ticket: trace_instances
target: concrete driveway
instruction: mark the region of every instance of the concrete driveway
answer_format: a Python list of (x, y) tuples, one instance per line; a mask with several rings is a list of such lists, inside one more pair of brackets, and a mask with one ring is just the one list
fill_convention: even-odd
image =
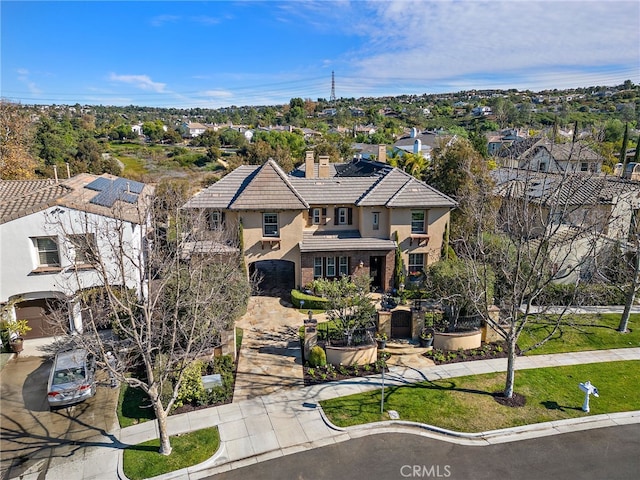
[(86, 447), (117, 444), (117, 439), (111, 435), (118, 427), (116, 412), (118, 389), (111, 389), (100, 371), (98, 378), (99, 382), (96, 396), (82, 403), (50, 412), (46, 398), (47, 380), (53, 361), (39, 356), (20, 356), (6, 364), (0, 373), (0, 450), (2, 454), (0, 464), (0, 479), (17, 478), (29, 473), (35, 478), (36, 472), (44, 472), (58, 463), (78, 460), (70, 457), (84, 455)]

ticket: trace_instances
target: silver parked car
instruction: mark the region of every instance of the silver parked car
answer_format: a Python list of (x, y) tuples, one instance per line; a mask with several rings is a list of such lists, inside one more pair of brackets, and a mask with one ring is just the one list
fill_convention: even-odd
[(71, 351), (61, 352), (56, 355), (52, 369), (49, 377), (47, 398), (50, 408), (61, 407), (77, 403), (92, 397), (96, 393), (95, 372), (96, 368), (95, 359), (83, 349), (76, 349)]

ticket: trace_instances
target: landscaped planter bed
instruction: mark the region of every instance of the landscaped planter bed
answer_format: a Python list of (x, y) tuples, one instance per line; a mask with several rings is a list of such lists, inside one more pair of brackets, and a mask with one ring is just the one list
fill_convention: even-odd
[[(479, 348), (467, 350), (454, 350), (450, 351), (434, 349), (423, 354), (426, 357), (433, 361), (437, 365), (495, 358), (507, 358), (507, 349), (506, 345), (503, 341), (502, 343), (485, 343)], [(520, 355), (520, 349), (516, 347), (517, 355)]]
[[(343, 365), (334, 366), (329, 364), (322, 367), (303, 367), (304, 378), (304, 382), (306, 386), (341, 380), (358, 377), (363, 377), (371, 375), (376, 375), (382, 373), (382, 369), (385, 364), (384, 360), (378, 360), (374, 363), (366, 365), (353, 365), (349, 366)], [(385, 371), (389, 370), (385, 366)]]

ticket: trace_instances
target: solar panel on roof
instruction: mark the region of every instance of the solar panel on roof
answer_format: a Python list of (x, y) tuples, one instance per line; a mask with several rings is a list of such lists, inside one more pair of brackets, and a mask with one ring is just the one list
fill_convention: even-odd
[(97, 191), (103, 191), (111, 187), (112, 181), (106, 178), (101, 177), (96, 179), (84, 187), (86, 188)]
[(134, 181), (122, 178), (118, 178), (115, 182), (115, 184), (119, 190), (124, 191), (128, 191), (137, 194), (141, 193), (144, 187), (144, 184), (139, 182)]
[(117, 200), (121, 200), (133, 204), (137, 203), (139, 193), (141, 193), (144, 187), (143, 183), (121, 178), (112, 181), (105, 178), (98, 178), (85, 187), (89, 189), (100, 192), (90, 200), (90, 203), (110, 208)]

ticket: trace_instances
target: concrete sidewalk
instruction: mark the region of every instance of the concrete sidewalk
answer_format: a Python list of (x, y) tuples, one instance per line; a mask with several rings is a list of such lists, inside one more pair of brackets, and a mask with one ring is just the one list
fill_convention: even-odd
[[(199, 465), (157, 477), (162, 479), (179, 478), (197, 479), (262, 461), (371, 434), (385, 432), (410, 432), (450, 442), (479, 445), (513, 441), (583, 429), (635, 423), (640, 423), (640, 411), (605, 415), (589, 415), (576, 419), (559, 421), (475, 434), (462, 434), (424, 425), (401, 421), (394, 421), (340, 429), (328, 424), (317, 403), (323, 400), (380, 388), (382, 376), (374, 375), (279, 392), (213, 408), (206, 409), (169, 417), (169, 427), (172, 435), (212, 426), (219, 426), (221, 447), (214, 457)], [(83, 455), (78, 455), (78, 462), (94, 462), (95, 474), (88, 474), (69, 458), (64, 464), (50, 466), (46, 479), (113, 479), (114, 465), (118, 465), (119, 478), (124, 478), (121, 469), (121, 449), (127, 445), (135, 444), (157, 437), (155, 422), (147, 422), (115, 432), (119, 442), (111, 442), (110, 448), (96, 438), (98, 447), (86, 447)], [(506, 371), (506, 359), (492, 359), (430, 367), (418, 370), (404, 367), (391, 367), (385, 378), (385, 386), (408, 384), (425, 380), (436, 380), (476, 374)], [(640, 359), (640, 348), (621, 349), (519, 357), (515, 365), (518, 370), (569, 365)]]

